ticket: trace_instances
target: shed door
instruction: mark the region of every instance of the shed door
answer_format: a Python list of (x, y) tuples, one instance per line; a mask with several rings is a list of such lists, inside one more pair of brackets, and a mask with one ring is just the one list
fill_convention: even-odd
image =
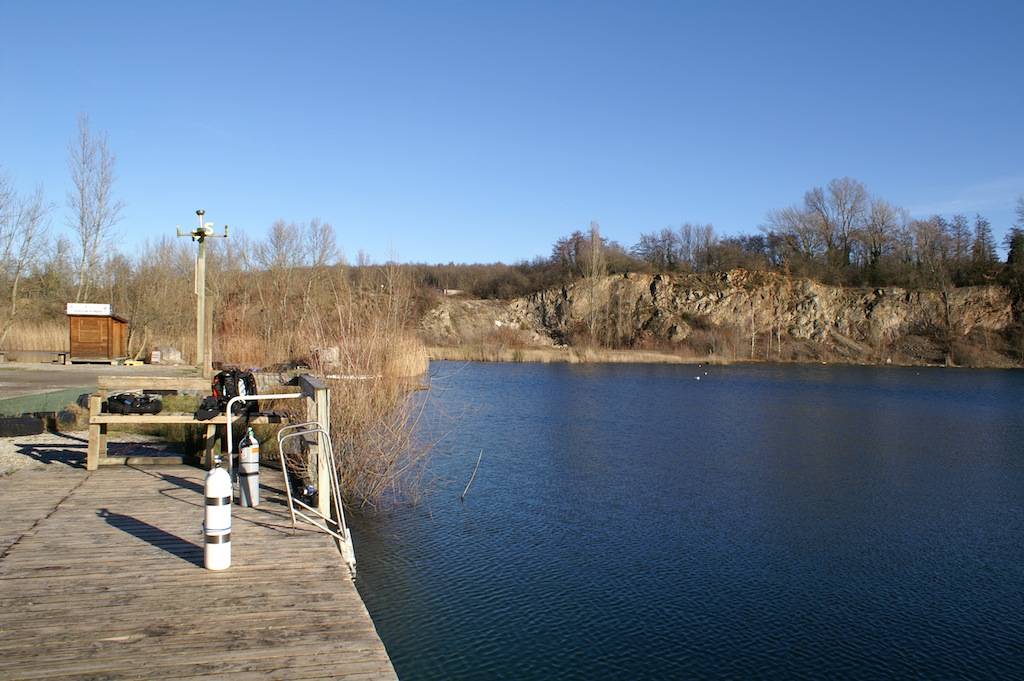
[(115, 319), (111, 319), (112, 339), (111, 346), (111, 358), (119, 358), (127, 356), (126, 345), (127, 325)]
[(108, 317), (89, 317), (72, 317), (71, 352), (72, 356), (78, 358), (87, 358), (104, 359), (108, 358), (109, 347), (108, 342)]

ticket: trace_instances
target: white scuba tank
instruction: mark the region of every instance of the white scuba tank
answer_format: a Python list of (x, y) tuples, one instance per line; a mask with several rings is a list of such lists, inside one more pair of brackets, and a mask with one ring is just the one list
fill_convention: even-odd
[(251, 427), (250, 427), (240, 446), (239, 466), (238, 473), (240, 505), (253, 507), (258, 506), (260, 500), (259, 487), (259, 466), (260, 454), (259, 443)]
[(205, 515), (203, 528), (204, 538), (204, 565), (208, 570), (224, 570), (231, 566), (231, 510), (233, 491), (230, 474), (220, 466), (220, 457), (215, 459), (217, 465), (207, 473), (204, 486), (205, 498)]

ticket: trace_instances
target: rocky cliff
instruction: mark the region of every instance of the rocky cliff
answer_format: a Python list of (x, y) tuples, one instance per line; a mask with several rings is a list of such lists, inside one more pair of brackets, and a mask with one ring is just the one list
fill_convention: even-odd
[(527, 346), (556, 346), (595, 343), (612, 347), (669, 350), (698, 358), (709, 356), (724, 359), (817, 360), (899, 363), (951, 363), (984, 366), (1014, 366), (1019, 348), (1011, 339), (1014, 323), (1010, 295), (1003, 287), (968, 287), (939, 291), (892, 288), (843, 288), (775, 274), (738, 270), (714, 275), (665, 275), (631, 274), (588, 280), (509, 301), (444, 300), (424, 316), (422, 328), (429, 343), (452, 345), (488, 342)]

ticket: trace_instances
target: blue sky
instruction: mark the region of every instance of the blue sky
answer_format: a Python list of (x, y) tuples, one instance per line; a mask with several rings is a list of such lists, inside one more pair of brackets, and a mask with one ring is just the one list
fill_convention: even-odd
[(692, 221), (713, 222), (721, 234), (756, 230), (768, 210), (799, 201), (805, 189), (846, 174), (917, 214), (981, 211), (1000, 236), (1012, 223), (1015, 198), (1024, 193), (1024, 2), (795, 2), (537, 2), (49, 3), (4, 1), (0, 7), (0, 165), (25, 189), (40, 181), (56, 205), (54, 230), (65, 228), (66, 149), (80, 111), (89, 114), (94, 128), (105, 129), (118, 156), (118, 195), (127, 202), (119, 247), (128, 253), (141, 242), (192, 224), (194, 208), (204, 207), (208, 218), (259, 237), (275, 219), (302, 221), (317, 217), (332, 223), (350, 260), (361, 248), (377, 261), (511, 261), (549, 252), (553, 240), (596, 219), (606, 235), (630, 246), (640, 232)]

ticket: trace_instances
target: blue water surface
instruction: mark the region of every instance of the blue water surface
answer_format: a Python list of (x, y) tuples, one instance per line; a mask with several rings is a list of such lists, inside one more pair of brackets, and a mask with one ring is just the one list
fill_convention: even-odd
[[(471, 364), (435, 362), (421, 438), (436, 441), (423, 502), (354, 519), (359, 575), (357, 584), (402, 679), (579, 679), (928, 677), (957, 679), (1024, 677), (1024, 372), (806, 366), (730, 366)], [(482, 449), (480, 469), (464, 504), (458, 500)]]

